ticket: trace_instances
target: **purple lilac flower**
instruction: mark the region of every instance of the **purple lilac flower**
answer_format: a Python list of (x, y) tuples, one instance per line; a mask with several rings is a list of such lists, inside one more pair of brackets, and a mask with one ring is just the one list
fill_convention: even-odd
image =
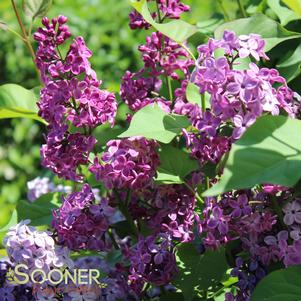
[(169, 76), (176, 80), (181, 79), (176, 71), (182, 71), (185, 77), (189, 77), (189, 67), (193, 65), (193, 62), (189, 55), (187, 51), (178, 44), (170, 39), (159, 32), (155, 32), (151, 36), (146, 37), (146, 44), (139, 46), (139, 50), (142, 54), (142, 57), (145, 64), (145, 68), (151, 68), (153, 76), (158, 76), (164, 74)]
[(161, 89), (162, 81), (155, 77), (146, 77), (142, 74), (144, 70), (142, 69), (136, 73), (132, 73), (128, 70), (122, 78), (122, 82), (121, 86), (120, 93), (122, 99), (129, 107), (133, 111), (137, 111), (147, 105), (152, 103), (156, 103), (165, 111), (169, 112), (170, 108), (170, 103), (162, 98), (156, 96)]
[(199, 232), (205, 236), (203, 241), (205, 248), (211, 248), (216, 249), (222, 244), (224, 244), (230, 240), (230, 238), (228, 234), (230, 217), (224, 213), (222, 209), (217, 202), (215, 198), (207, 198), (205, 201), (205, 207), (202, 213), (202, 219), (199, 218), (197, 219)]
[[(248, 70), (238, 70), (234, 69), (238, 57), (244, 58), (248, 56), (253, 56), (258, 61), (261, 57), (267, 59), (264, 50), (264, 41), (260, 36), (256, 35), (243, 36), (237, 37), (233, 32), (225, 31), (224, 36), (221, 40), (210, 39), (206, 45), (202, 45), (198, 47), (199, 55), (198, 62), (195, 70), (192, 75), (192, 80), (200, 89), (201, 94), (207, 92), (211, 95), (211, 113), (214, 117), (219, 119), (224, 122), (232, 120), (234, 128), (232, 138), (235, 140), (239, 138), (247, 128), (255, 122), (256, 118), (267, 112), (273, 115), (278, 115), (281, 109), (285, 110), (291, 117), (295, 116), (296, 108), (294, 108), (293, 93), (288, 87), (284, 78), (280, 76), (277, 70), (257, 67), (254, 63), (251, 63)], [(226, 52), (224, 56), (216, 58), (214, 54), (220, 47)], [(201, 117), (199, 122), (203, 122)], [(216, 130), (218, 129), (218, 125), (216, 125)]]
[(66, 197), (63, 197), (63, 205), (58, 209), (53, 212), (53, 220), (52, 225), (56, 231), (59, 244), (67, 246), (70, 250), (77, 250), (84, 249), (104, 251), (109, 249), (111, 245), (110, 241), (106, 233), (110, 225), (109, 218), (114, 215), (115, 209), (108, 205), (108, 200), (103, 198), (100, 202), (95, 202), (95, 198), (90, 186), (85, 183), (81, 191), (72, 193)]
[(161, 11), (163, 12), (165, 18), (166, 17), (172, 19), (179, 19), (182, 13), (187, 12), (191, 9), (190, 8), (189, 6), (184, 4), (179, 0), (157, 0), (158, 3)]
[(135, 281), (136, 279), (140, 279), (146, 282), (149, 282), (155, 285), (160, 286), (168, 284), (170, 282), (177, 272), (176, 260), (175, 255), (173, 252), (171, 243), (166, 235), (162, 234), (157, 236), (140, 237), (136, 245), (130, 249), (129, 253), (130, 267), (130, 280)]
[(64, 258), (66, 261), (60, 256), (61, 248), (56, 248), (54, 240), (52, 237), (50, 232), (42, 231), (37, 231), (35, 227), (29, 226), (30, 220), (25, 220), (10, 229), (4, 239), (4, 243), (10, 260), (13, 264), (26, 264), (29, 270), (37, 268), (42, 269), (46, 272), (49, 272), (52, 267), (61, 267), (67, 264), (71, 267), (72, 262), (66, 249)]
[(193, 228), (195, 220), (194, 207), (195, 209), (195, 199), (193, 193), (186, 188), (188, 187), (181, 185), (165, 185), (158, 187), (157, 194), (152, 203), (154, 209), (154, 214), (150, 214), (148, 223), (151, 229), (168, 234), (176, 240), (183, 242), (190, 242), (194, 237), (193, 232)]
[(285, 205), (283, 209), (284, 215), (284, 220), (285, 224), (289, 225), (289, 226), (295, 223), (301, 224), (301, 203), (299, 200), (295, 200)]
[(97, 180), (103, 181), (108, 189), (114, 188), (142, 188), (150, 184), (156, 173), (156, 169), (159, 164), (159, 157), (156, 152), (157, 144), (154, 140), (149, 141), (141, 137), (135, 137), (119, 140), (112, 140), (107, 143), (108, 150), (107, 150), (102, 157), (103, 164), (99, 162), (98, 158), (95, 158), (94, 164), (90, 169), (91, 172), (95, 174)]
[[(45, 28), (39, 28), (37, 32), (34, 36), (39, 45), (36, 55), (37, 66), (41, 72), (41, 76), (44, 86), (41, 92), (39, 104), (39, 115), (49, 123), (49, 132), (46, 139), (46, 143), (42, 148), (41, 152), (43, 160), (41, 164), (56, 173), (61, 177), (77, 181), (82, 179), (75, 169), (82, 164), (87, 164), (88, 160), (88, 155), (96, 142), (95, 138), (86, 134), (91, 132), (95, 126), (106, 123), (114, 124), (117, 109), (117, 105), (115, 97), (112, 93), (99, 88), (101, 81), (97, 80), (96, 72), (93, 70), (89, 61), (92, 55), (91, 50), (86, 45), (82, 37), (75, 38), (70, 47), (65, 58), (61, 57), (58, 46), (63, 43), (70, 35), (69, 29), (65, 24), (68, 19), (62, 15), (50, 22), (47, 18), (43, 18), (42, 22)], [(83, 127), (85, 135), (79, 132), (73, 133), (68, 132), (69, 125), (68, 120), (76, 127)]]
[(13, 295), (14, 287), (3, 287), (5, 288), (0, 288), (0, 301), (14, 301), (16, 300), (14, 294)]
[(281, 254), (283, 262), (286, 267), (293, 265), (300, 265), (301, 263), (301, 240), (295, 241), (290, 245), (287, 244), (287, 241), (283, 240), (282, 239), (279, 243), (279, 247), (281, 251)]
[(239, 218), (242, 216), (248, 215), (251, 214), (252, 210), (249, 204), (249, 200), (247, 195), (245, 194), (241, 194), (243, 195), (240, 195), (235, 199), (230, 200), (229, 203), (230, 207), (233, 208), (231, 215), (234, 218)]
[(39, 177), (27, 182), (27, 190), (28, 188), (27, 196), (28, 200), (32, 202), (34, 201), (43, 195), (54, 191), (55, 187), (55, 186), (51, 181), (50, 183), (50, 179), (46, 177), (40, 178), (42, 177)]
[(79, 133), (72, 134), (64, 133), (61, 137), (57, 137), (57, 129), (53, 129), (48, 133), (47, 140), (46, 144), (43, 145), (41, 149), (42, 165), (50, 169), (60, 177), (76, 181), (82, 181), (82, 175), (78, 174), (77, 169), (78, 165), (86, 165), (88, 162), (88, 156), (90, 152), (93, 148), (97, 140), (92, 136), (86, 136)]
[(232, 277), (238, 277), (238, 282), (237, 286), (238, 286), (237, 294), (233, 300), (240, 301), (251, 301), (251, 295), (255, 288), (257, 284), (267, 273), (263, 266), (261, 266), (259, 262), (255, 260), (252, 261), (248, 264), (244, 263), (241, 258), (236, 258), (236, 266), (231, 272)]
[[(129, 17), (129, 25), (132, 30), (139, 29), (148, 29), (152, 26), (147, 22), (145, 21), (141, 14), (139, 14), (134, 8), (134, 10), (130, 12)], [(153, 17), (155, 17), (155, 14), (153, 14)]]

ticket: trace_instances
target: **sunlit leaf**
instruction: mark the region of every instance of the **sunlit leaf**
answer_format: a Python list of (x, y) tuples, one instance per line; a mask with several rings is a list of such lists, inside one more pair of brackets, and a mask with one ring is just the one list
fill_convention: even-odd
[(150, 24), (157, 30), (164, 34), (166, 36), (179, 43), (182, 43), (187, 40), (187, 39), (198, 31), (197, 27), (190, 24), (182, 20), (174, 20), (167, 23), (162, 24), (155, 22), (150, 13), (148, 7), (146, 0), (138, 1), (132, 0), (128, 0), (131, 5), (143, 16), (146, 21)]
[(281, 116), (265, 116), (258, 119), (256, 123), (249, 128), (240, 140), (233, 144), (227, 160), (223, 174), (218, 183), (205, 192), (203, 196), (211, 196), (220, 194), (235, 189), (251, 188), (257, 184), (270, 183), (291, 187), (295, 185), (301, 177), (301, 142), (300, 138), (301, 128), (301, 121)]
[(301, 291), (301, 266), (292, 266), (285, 269), (277, 270), (271, 273), (261, 280), (255, 289), (252, 295), (251, 301), (300, 301)]
[(129, 127), (127, 131), (118, 136), (119, 138), (138, 136), (142, 136), (149, 139), (154, 139), (164, 143), (168, 143), (172, 141), (177, 135), (181, 133), (182, 128), (187, 128), (190, 124), (186, 116), (184, 116), (173, 114), (169, 114), (165, 112), (157, 105), (152, 104), (143, 108), (136, 113), (135, 114), (132, 119)]
[(26, 89), (21, 86), (14, 84), (7, 84), (0, 86), (0, 119), (9, 118), (17, 118), (17, 117), (33, 119), (37, 120), (43, 123), (47, 123), (37, 115), (38, 108), (36, 104), (37, 100), (35, 94), (31, 91)]
[(265, 39), (266, 43), (265, 49), (267, 52), (282, 42), (286, 41), (286, 40), (299, 38), (301, 37), (301, 33), (290, 31), (286, 29), (277, 22), (262, 14), (256, 14), (251, 17), (247, 18), (238, 19), (230, 22), (225, 23), (216, 29), (215, 33), (215, 37), (219, 39), (222, 37), (225, 30), (230, 30), (234, 31), (238, 35), (248, 34), (255, 33), (261, 35)]
[(52, 0), (23, 0), (23, 9), (26, 15), (32, 18), (33, 19), (42, 17), (46, 15), (52, 4)]

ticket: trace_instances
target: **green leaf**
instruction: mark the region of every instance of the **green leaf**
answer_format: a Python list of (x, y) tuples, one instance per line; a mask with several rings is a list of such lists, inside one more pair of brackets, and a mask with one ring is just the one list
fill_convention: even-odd
[(0, 20), (0, 29), (4, 30), (5, 32), (8, 28), (8, 27), (6, 23)]
[(17, 208), (18, 216), (18, 220), (31, 219), (31, 225), (34, 226), (46, 225), (50, 225), (52, 220), (52, 210), (59, 208), (60, 204), (59, 199), (59, 193), (49, 193), (44, 195), (32, 203), (22, 200), (18, 202)]
[(161, 295), (159, 300), (162, 301), (184, 301), (184, 299), (183, 294), (174, 292), (168, 292), (166, 293), (165, 293)]
[(7, 256), (7, 254), (6, 249), (0, 249), (0, 258), (8, 257)]
[[(199, 91), (199, 88), (194, 84), (190, 82), (189, 82), (187, 86), (186, 93), (186, 97), (189, 102), (193, 104), (197, 104), (201, 109), (202, 107), (202, 96)], [(207, 108), (211, 108), (210, 101), (210, 97), (211, 97), (209, 93), (205, 92), (204, 96), (205, 106)]]
[(301, 177), (301, 142), (300, 138), (301, 128), (301, 121), (281, 116), (265, 116), (258, 119), (256, 123), (249, 128), (240, 140), (233, 144), (228, 157), (223, 174), (219, 182), (212, 187), (203, 194), (205, 196), (211, 196), (220, 194), (235, 189), (239, 189), (250, 188), (257, 184), (268, 183), (281, 185), (291, 187), (295, 185)]
[(200, 255), (192, 243), (184, 243), (179, 246), (177, 255), (179, 263), (178, 265), (180, 271), (178, 277), (173, 282), (174, 285), (181, 290), (185, 297), (185, 301), (191, 301), (200, 291), (205, 290), (217, 283), (221, 281), (227, 269), (227, 264), (224, 250), (222, 247), (217, 251), (206, 251), (204, 254)]
[[(1, 224), (2, 226), (0, 230), (0, 246), (2, 246), (2, 242), (8, 230), (12, 227), (18, 223), (18, 215), (16, 210), (10, 211), (13, 209), (9, 207), (11, 206), (6, 206), (1, 208), (1, 212), (0, 216), (2, 217), (4, 215), (5, 217), (4, 222), (8, 217), (8, 221), (4, 226), (2, 222)], [(10, 219), (9, 217), (10, 215)]]
[(232, 30), (238, 35), (254, 33), (261, 35), (265, 39), (266, 43), (265, 50), (268, 51), (270, 50), (280, 43), (287, 40), (301, 37), (301, 33), (289, 31), (283, 27), (277, 22), (273, 20), (262, 14), (256, 14), (251, 17), (247, 18), (238, 19), (224, 24), (217, 28), (215, 32), (215, 38), (221, 39), (225, 30)]
[(280, 0), (268, 0), (267, 2), (269, 6), (275, 13), (278, 17), (280, 21), (282, 26), (284, 26), (290, 22), (294, 20), (297, 20), (301, 18), (301, 16), (297, 14), (291, 10), (286, 7), (281, 5), (280, 2)]
[(27, 16), (31, 17), (32, 19), (44, 17), (46, 15), (52, 4), (52, 0), (23, 0), (23, 10)]
[(301, 16), (301, 1), (299, 0), (281, 0), (296, 13), (300, 16)]
[(260, 281), (252, 295), (251, 301), (300, 301), (301, 295), (301, 266), (292, 266), (285, 269), (281, 269), (273, 272), (268, 275)]
[(190, 82), (189, 82), (187, 86), (186, 93), (186, 97), (189, 102), (194, 104), (198, 104), (201, 108), (202, 106), (202, 98), (198, 87), (194, 84)]
[(196, 24), (199, 32), (204, 34), (207, 35), (211, 35), (216, 29), (219, 26), (223, 23), (223, 18), (221, 15), (221, 18), (210, 18), (210, 19), (199, 22)]
[(174, 20), (167, 23), (161, 24), (154, 21), (149, 11), (148, 6), (146, 0), (138, 1), (132, 0), (128, 0), (129, 3), (142, 15), (144, 19), (156, 29), (166, 36), (170, 38), (178, 43), (182, 43), (187, 40), (187, 39), (198, 31), (197, 27), (190, 24), (182, 20)]
[(280, 74), (286, 78), (287, 82), (291, 81), (301, 74), (301, 43), (296, 49), (291, 56), (277, 66), (279, 70)]
[(9, 118), (15, 118), (19, 117), (24, 118), (35, 119), (45, 124), (47, 123), (36, 114), (38, 109), (36, 104), (37, 100), (35, 94), (31, 91), (26, 89), (21, 86), (14, 84), (6, 84), (0, 86), (0, 119)]
[(18, 215), (17, 210), (14, 210), (11, 215), (9, 222), (3, 227), (0, 229), (0, 233), (7, 232), (10, 228), (18, 223)]
[(169, 145), (164, 145), (159, 152), (161, 165), (158, 168), (158, 177), (155, 181), (166, 184), (177, 183), (183, 183), (185, 177), (193, 171), (199, 168), (198, 161), (191, 159), (188, 153), (184, 151)]
[(143, 108), (136, 113), (133, 117), (129, 127), (125, 132), (118, 136), (119, 138), (138, 136), (142, 136), (149, 139), (154, 139), (163, 143), (169, 143), (181, 132), (182, 128), (185, 128), (189, 126), (189, 122), (186, 116), (171, 114), (170, 115), (165, 112), (157, 105), (152, 105), (152, 104)]

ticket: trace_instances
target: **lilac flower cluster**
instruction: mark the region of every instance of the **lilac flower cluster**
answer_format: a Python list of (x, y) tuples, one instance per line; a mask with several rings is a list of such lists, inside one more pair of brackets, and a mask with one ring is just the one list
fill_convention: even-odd
[(176, 260), (172, 245), (167, 235), (161, 234), (158, 235), (148, 236), (148, 238), (140, 237), (136, 245), (131, 248), (128, 255), (131, 263), (129, 280), (132, 282), (132, 285), (136, 286), (136, 282), (149, 282), (158, 286), (168, 284), (177, 272)]
[(182, 185), (162, 185), (164, 186), (159, 186), (153, 202), (154, 213), (150, 215), (148, 225), (149, 223), (150, 228), (156, 231), (170, 235), (174, 239), (183, 242), (187, 242), (192, 241), (194, 237), (193, 232), (193, 228), (195, 220), (195, 215), (194, 211), (195, 207), (195, 196), (188, 188)]
[[(237, 294), (228, 293), (225, 297), (227, 301), (249, 300), (252, 293), (259, 280), (265, 276), (270, 264), (279, 262), (285, 266), (301, 264), (301, 200), (293, 195), (293, 191), (285, 187), (267, 184), (248, 190), (233, 191), (216, 197), (201, 199), (197, 192), (216, 182), (218, 178), (205, 176), (205, 167), (218, 164), (234, 142), (263, 114), (277, 115), (283, 113), (295, 118), (294, 94), (276, 69), (260, 68), (253, 62), (261, 59), (269, 60), (264, 51), (265, 41), (257, 34), (238, 36), (232, 32), (225, 31), (222, 39), (209, 39), (208, 43), (198, 47), (199, 57), (195, 62), (186, 47), (173, 41), (159, 32), (155, 32), (146, 38), (146, 43), (138, 48), (144, 65), (138, 72), (127, 71), (122, 78), (120, 94), (122, 100), (134, 113), (149, 104), (157, 103), (165, 112), (187, 116), (192, 125), (182, 130), (182, 135), (173, 141), (175, 146), (187, 150), (193, 159), (198, 159), (200, 170), (181, 178), (181, 184), (159, 184), (156, 180), (160, 159), (158, 153), (159, 143), (140, 136), (109, 141), (100, 154), (96, 154), (96, 140), (92, 133), (93, 128), (105, 123), (114, 125), (117, 106), (114, 94), (99, 89), (100, 83), (89, 61), (92, 55), (81, 36), (74, 39), (65, 58), (61, 57), (59, 46), (70, 36), (65, 17), (60, 16), (50, 22), (47, 18), (43, 19), (44, 28), (38, 30), (34, 38), (38, 41), (37, 62), (44, 85), (39, 104), (39, 115), (49, 123), (46, 142), (41, 151), (44, 165), (63, 178), (95, 184), (95, 179), (91, 180), (89, 172), (93, 174), (101, 193), (98, 200), (89, 184), (83, 184), (80, 189), (63, 197), (63, 203), (60, 208), (53, 211), (53, 236), (60, 248), (55, 247), (51, 233), (39, 232), (23, 223), (9, 233), (5, 242), (12, 262), (24, 262), (46, 269), (68, 262), (68, 256), (61, 253), (68, 249), (74, 251), (89, 250), (98, 251), (105, 259), (116, 252), (121, 257), (111, 265), (102, 259), (90, 257), (77, 260), (76, 265), (83, 268), (98, 267), (107, 275), (101, 280), (107, 285), (96, 292), (70, 292), (65, 300), (139, 300), (149, 295), (159, 287), (163, 288), (170, 284), (178, 272), (176, 257), (177, 244), (199, 242), (199, 252), (203, 253), (210, 249), (217, 249), (231, 241), (240, 241), (238, 253), (233, 255), (236, 263), (231, 275), (238, 278)], [(151, 13), (158, 23), (177, 18), (190, 8), (177, 0), (155, 0), (158, 11)], [(189, 83), (195, 84), (199, 89), (200, 94), (209, 101), (200, 105), (188, 102), (186, 91)], [(138, 12), (134, 11), (129, 14), (131, 29), (151, 27)], [(31, 188), (33, 199), (46, 191), (55, 189), (46, 181), (43, 185)], [(89, 161), (91, 150), (95, 151), (94, 162)], [(80, 165), (85, 165), (84, 174), (80, 173)], [(246, 68), (241, 64), (245, 60), (250, 62)], [(243, 261), (237, 254), (246, 254)], [(196, 200), (203, 203), (197, 207)]]
[(103, 154), (102, 159), (103, 164), (100, 163), (98, 158), (95, 158), (94, 165), (90, 167), (90, 171), (95, 174), (97, 180), (103, 181), (108, 189), (114, 188), (129, 188), (133, 189), (137, 188), (139, 189), (151, 184), (152, 180), (156, 173), (156, 169), (159, 164), (159, 155), (156, 153), (157, 143), (151, 140), (149, 141), (141, 137), (135, 137), (121, 140), (111, 140), (107, 145), (108, 151)]
[(42, 269), (46, 272), (49, 272), (51, 268), (67, 266), (72, 267), (72, 262), (69, 256), (69, 250), (65, 248), (56, 247), (54, 239), (52, 237), (50, 232), (38, 231), (35, 227), (29, 226), (30, 220), (26, 220), (9, 229), (6, 235), (4, 242), (11, 264), (25, 264), (30, 271), (36, 268)]
[[(88, 155), (96, 143), (96, 139), (90, 135), (92, 129), (98, 125), (106, 123), (114, 124), (117, 107), (115, 96), (110, 92), (99, 89), (101, 82), (97, 80), (96, 74), (88, 60), (93, 54), (87, 47), (82, 37), (75, 38), (65, 58), (62, 57), (59, 48), (71, 35), (66, 24), (68, 18), (61, 16), (50, 21), (46, 17), (41, 21), (45, 27), (38, 29), (34, 36), (39, 43), (36, 58), (37, 65), (40, 71), (44, 87), (41, 91), (41, 98), (39, 102), (39, 115), (47, 121), (49, 131), (46, 139), (46, 143), (42, 148), (41, 153), (43, 166), (49, 168), (60, 177), (77, 181), (82, 180), (82, 176), (77, 173), (77, 167), (88, 164)], [(83, 128), (84, 134), (77, 132), (71, 134), (68, 121), (76, 128)]]
[(57, 235), (58, 243), (67, 247), (72, 250), (79, 250), (83, 249), (92, 250), (100, 250), (104, 251), (109, 249), (111, 245), (111, 242), (106, 231), (109, 229), (110, 219), (115, 214), (115, 209), (109, 206), (107, 199), (103, 198), (98, 202), (95, 202), (95, 197), (89, 185), (85, 184), (81, 191), (72, 193), (65, 198), (63, 198), (63, 203), (61, 207), (53, 212), (53, 218), (52, 225), (55, 230)]
[[(159, 94), (163, 83), (159, 76), (169, 77), (182, 83), (183, 77), (187, 81), (190, 76), (190, 69), (194, 64), (188, 52), (181, 46), (159, 32), (154, 32), (149, 36), (147, 36), (145, 45), (138, 46), (141, 53), (144, 64), (142, 69), (135, 73), (127, 71), (123, 77), (120, 92), (122, 100), (128, 105), (131, 110), (136, 111), (149, 104), (153, 103), (157, 103), (164, 111), (169, 112), (172, 104), (170, 99)], [(162, 18), (179, 18), (182, 12), (188, 11), (189, 7), (183, 4), (178, 0), (173, 0), (165, 1), (157, 0), (158, 7), (163, 14)], [(132, 29), (141, 28), (148, 28), (149, 24), (145, 21), (139, 13), (134, 10), (130, 14), (130, 25)], [(153, 18), (157, 17), (159, 22), (162, 22), (161, 17), (159, 18), (158, 12), (153, 14)]]
[(41, 178), (42, 177), (38, 177), (28, 182), (27, 183), (28, 192), (27, 193), (27, 199), (32, 202), (36, 200), (42, 196), (48, 193), (54, 192), (69, 193), (71, 192), (71, 188), (70, 186), (56, 185), (52, 182), (51, 182), (49, 178), (45, 177)]

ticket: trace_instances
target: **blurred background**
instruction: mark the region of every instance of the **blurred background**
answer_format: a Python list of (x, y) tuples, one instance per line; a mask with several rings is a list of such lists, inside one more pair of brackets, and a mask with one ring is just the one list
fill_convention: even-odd
[[(87, 45), (94, 53), (91, 62), (98, 75), (98, 78), (103, 80), (103, 86), (118, 94), (121, 78), (126, 70), (135, 71), (140, 67), (141, 63), (137, 46), (145, 41), (146, 31), (131, 31), (128, 26), (128, 13), (132, 10), (126, 0), (55, 0), (47, 16), (52, 17), (63, 14), (69, 18), (69, 25), (74, 36), (81, 35), (85, 38)], [(7, 211), (14, 207), (15, 201), (26, 198), (26, 182), (38, 176), (50, 175), (47, 171), (42, 169), (40, 165), (39, 150), (43, 140), (44, 126), (37, 122), (26, 119), (1, 119), (0, 124), (1, 131), (0, 138), (0, 204), (6, 203)], [(31, 89), (40, 85), (30, 56), (22, 41), (8, 31), (0, 31), (0, 84), (15, 83)], [(203, 27), (202, 34), (195, 36), (191, 42), (191, 47), (195, 47), (205, 41), (211, 33), (212, 26), (217, 22), (223, 22), (225, 10), (230, 19), (241, 17), (236, 0), (223, 1), (219, 0), (183, 0), (184, 3), (191, 6), (191, 12), (186, 14), (184, 19), (193, 24), (199, 23)], [(279, 20), (273, 3), (279, 4), (280, 0), (276, 1), (246, 0), (244, 4), (249, 14), (263, 12), (274, 19)], [(10, 27), (19, 32), (19, 28), (12, 7), (10, 0), (0, 0), (0, 20), (6, 22)], [(298, 44), (299, 40), (293, 40), (276, 47), (273, 51), (270, 65), (276, 65), (284, 54), (292, 53)], [(300, 91), (300, 77), (299, 72), (290, 85)], [(288, 28), (292, 30), (300, 29), (300, 21), (289, 22)], [(5, 210), (0, 210), (0, 222), (5, 217), (10, 216)], [(15, 0), (21, 13), (22, 0)], [(38, 19), (34, 22), (33, 31), (40, 25)], [(29, 21), (23, 14), (22, 16), (27, 26)], [(37, 47), (33, 41), (33, 48)]]

